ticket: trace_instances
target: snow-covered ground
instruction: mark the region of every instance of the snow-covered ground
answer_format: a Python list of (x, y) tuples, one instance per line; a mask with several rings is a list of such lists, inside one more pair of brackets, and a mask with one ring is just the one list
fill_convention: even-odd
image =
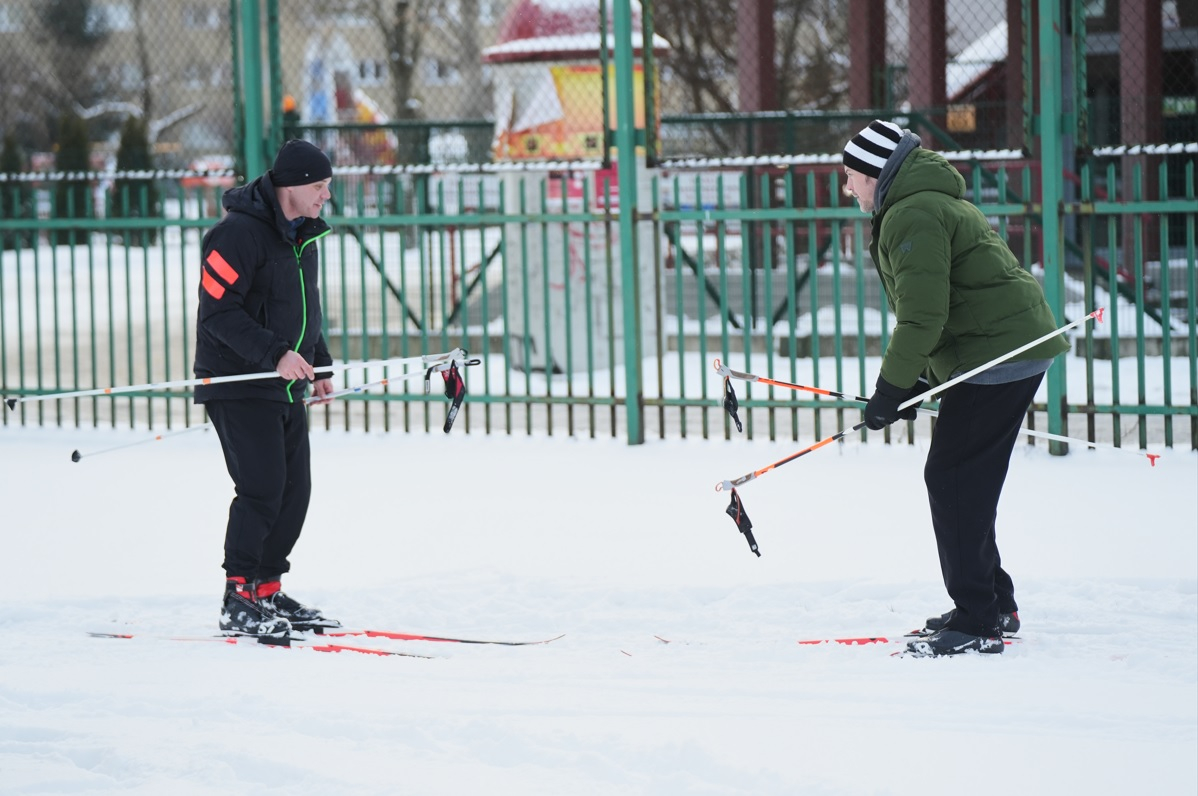
[(135, 432), (0, 427), (0, 474), (4, 503), (0, 612), (0, 794), (586, 794), (1194, 794), (1198, 785), (1198, 454), (1168, 449), (1156, 467), (1125, 452), (1080, 450), (1055, 458), (1042, 447), (1017, 449), (998, 523), (1004, 562), (1015, 577), (1025, 630), (1004, 655), (933, 660), (890, 657), (897, 646), (802, 646), (798, 639), (901, 634), (949, 607), (940, 579), (921, 478), (924, 447), (849, 441), (795, 461), (740, 489), (763, 555), (755, 558), (724, 512), (728, 498), (712, 487), (796, 451), (794, 442), (657, 441), (632, 448), (617, 440), (465, 435), (314, 433), (316, 490), (285, 588), (351, 625), (505, 639), (563, 638), (548, 645), (517, 648), (390, 642), (392, 648), (438, 656), (431, 660), (167, 641), (92, 639), (86, 631), (203, 634), (215, 631), (222, 583), (221, 546), (230, 487), (214, 435), (191, 434), (71, 463), (70, 456), (144, 438)]

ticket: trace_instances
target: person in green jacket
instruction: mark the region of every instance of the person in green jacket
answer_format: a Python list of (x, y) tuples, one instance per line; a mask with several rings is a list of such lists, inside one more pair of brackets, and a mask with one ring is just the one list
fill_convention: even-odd
[[(943, 156), (922, 148), (919, 137), (888, 122), (875, 120), (849, 141), (842, 152), (847, 191), (872, 218), (870, 253), (896, 324), (883, 357), (875, 389), (864, 410), (864, 422), (870, 430), (879, 430), (901, 419), (914, 420), (918, 404), (900, 410), (901, 404), (1050, 332), (1059, 327), (1039, 284), (1021, 265), (978, 208), (965, 199), (965, 180)], [(1020, 624), (1012, 579), (1002, 566), (995, 533), (997, 506), (1022, 421), (1053, 358), (1069, 348), (1063, 336), (1053, 337), (952, 387), (940, 395), (939, 412), (924, 471), (943, 578), (955, 608), (925, 621), (925, 635), (908, 646), (920, 655), (948, 655), (968, 651), (1002, 653), (1002, 634), (1017, 632)]]

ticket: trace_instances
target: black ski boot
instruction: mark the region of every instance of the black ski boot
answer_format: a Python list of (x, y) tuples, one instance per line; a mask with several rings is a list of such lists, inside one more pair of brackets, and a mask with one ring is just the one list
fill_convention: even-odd
[(226, 579), (226, 584), (219, 627), (223, 632), (262, 638), (284, 639), (288, 637), (292, 629), (291, 623), (285, 617), (277, 615), (271, 606), (258, 599), (256, 584), (246, 582), (245, 578), (234, 577)]
[(319, 633), (323, 628), (341, 628), (341, 623), (337, 620), (325, 617), (320, 609), (302, 604), (282, 591), (280, 580), (262, 582), (258, 584), (257, 595), (259, 602), (265, 605), (276, 615), (289, 621), (295, 631), (315, 631)]
[(1001, 636), (992, 637), (971, 635), (963, 632), (945, 628), (930, 635), (908, 642), (908, 651), (919, 657), (933, 657), (954, 655), (969, 652), (976, 652), (986, 654), (1003, 653), (1005, 645)]
[[(1019, 617), (1017, 612), (999, 613), (999, 625), (1004, 635), (1010, 636), (1018, 632), (1021, 626)], [(928, 618), (925, 623), (925, 633), (930, 634), (944, 629), (948, 624), (953, 612), (949, 611), (939, 616)]]

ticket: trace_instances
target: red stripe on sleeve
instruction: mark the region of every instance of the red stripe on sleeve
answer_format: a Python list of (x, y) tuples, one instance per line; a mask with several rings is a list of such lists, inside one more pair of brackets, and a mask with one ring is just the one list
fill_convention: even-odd
[(217, 300), (221, 299), (226, 290), (206, 269), (202, 269), (202, 276), (201, 283), (204, 290), (213, 298)]
[(234, 284), (238, 279), (239, 275), (234, 269), (223, 257), (218, 251), (214, 250), (206, 257), (206, 262), (215, 272), (219, 276), (230, 286)]

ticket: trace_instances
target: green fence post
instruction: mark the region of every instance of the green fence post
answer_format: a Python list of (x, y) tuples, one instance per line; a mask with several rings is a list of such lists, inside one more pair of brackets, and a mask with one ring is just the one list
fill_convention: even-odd
[(619, 225), (621, 248), (624, 360), (626, 390), (627, 436), (630, 445), (644, 444), (643, 416), (644, 403), (641, 373), (641, 343), (638, 258), (636, 229), (637, 217), (638, 172), (636, 161), (636, 132), (635, 127), (631, 0), (618, 0), (614, 4), (614, 16), (617, 128), (615, 137), (618, 151), (619, 197)]
[[(1064, 277), (1063, 244), (1061, 233), (1061, 206), (1063, 187), (1061, 140), (1062, 111), (1061, 14), (1061, 0), (1039, 0), (1040, 100), (1039, 150), (1041, 165), (1041, 184), (1044, 281), (1047, 300), (1060, 325), (1064, 322)], [(1059, 357), (1047, 373), (1047, 409), (1049, 433), (1064, 435), (1065, 389), (1066, 370), (1064, 360)], [(1048, 446), (1053, 455), (1067, 454), (1067, 445), (1053, 440)]]
[(247, 179), (251, 179), (265, 171), (264, 139), (265, 121), (263, 102), (263, 85), (264, 67), (262, 55), (260, 23), (260, 0), (240, 0), (239, 17), (233, 22), (240, 25), (241, 67), (240, 83), (242, 88), (243, 103), (242, 116), (243, 123), (241, 144)]
[(285, 134), (283, 127), (283, 111), (282, 106), (284, 93), (282, 84), (281, 39), (279, 8), (279, 0), (266, 0), (268, 27), (268, 49), (269, 83), (268, 108), (269, 136), (264, 142), (264, 157), (268, 157), (283, 145)]

